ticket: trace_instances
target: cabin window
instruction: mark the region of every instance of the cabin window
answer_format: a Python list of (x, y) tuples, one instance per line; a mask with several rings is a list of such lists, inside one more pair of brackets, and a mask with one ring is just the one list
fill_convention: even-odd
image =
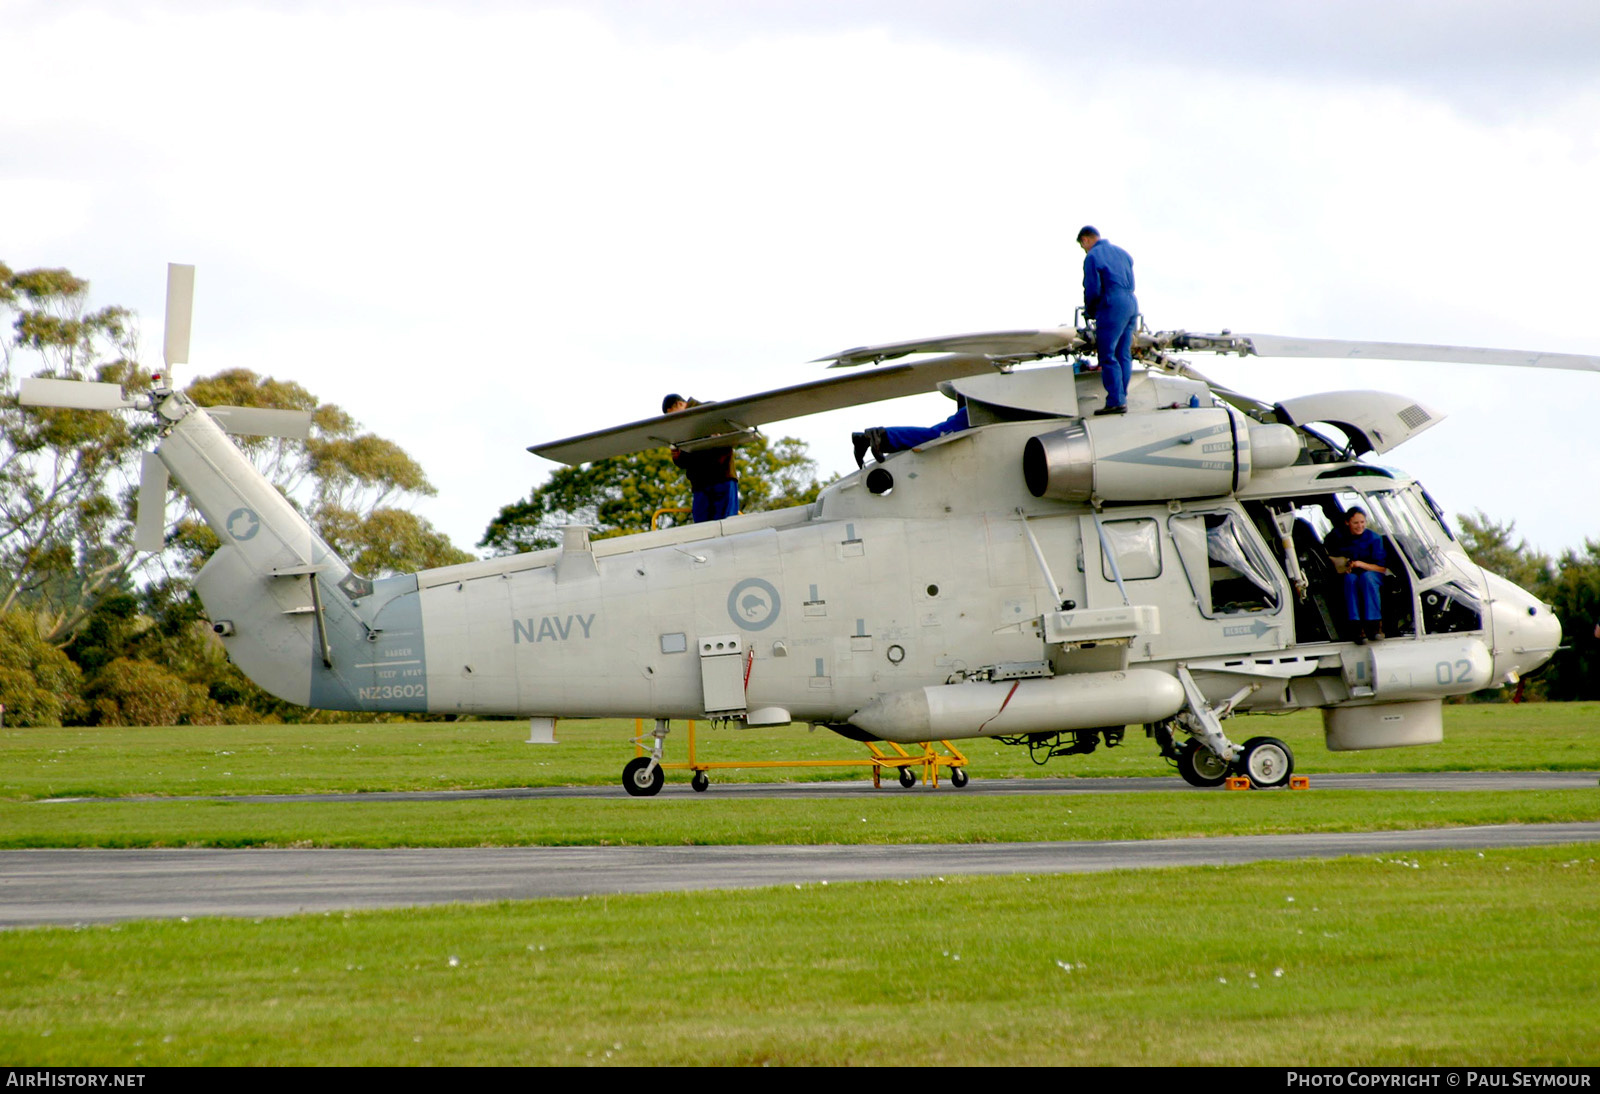
[(1229, 614), (1277, 611), (1281, 594), (1271, 569), (1239, 513), (1183, 513), (1170, 518), (1169, 529), (1202, 614), (1209, 618)]
[[(1114, 581), (1118, 572), (1124, 581), (1143, 580), (1160, 577), (1162, 570), (1158, 521), (1151, 519), (1104, 521), (1101, 526), (1107, 551), (1102, 554), (1102, 573), (1105, 581)], [(1111, 562), (1114, 558), (1117, 571), (1112, 571)]]

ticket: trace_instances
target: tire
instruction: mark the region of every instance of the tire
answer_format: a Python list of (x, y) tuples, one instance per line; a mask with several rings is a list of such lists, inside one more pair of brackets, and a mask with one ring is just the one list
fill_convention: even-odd
[(958, 789), (966, 786), (969, 781), (969, 777), (967, 773), (963, 768), (957, 767), (951, 769), (950, 776), (950, 780), (953, 786)]
[(709, 777), (702, 771), (696, 771), (691, 780), (691, 786), (694, 791), (698, 793), (705, 792), (709, 786)]
[(1177, 767), (1182, 778), (1192, 786), (1203, 788), (1221, 786), (1230, 772), (1230, 765), (1191, 739), (1179, 748)]
[(649, 757), (638, 757), (628, 762), (623, 769), (622, 784), (629, 795), (637, 797), (657, 795), (663, 786), (665, 781), (664, 770), (658, 765), (651, 769), (651, 761)]
[(1246, 742), (1236, 763), (1237, 772), (1250, 778), (1253, 787), (1261, 789), (1279, 787), (1287, 784), (1295, 766), (1292, 751), (1288, 745), (1277, 738), (1267, 737), (1256, 737)]
[(902, 766), (899, 770), (898, 779), (902, 787), (909, 788), (913, 787), (916, 782), (916, 776), (914, 771), (908, 766)]

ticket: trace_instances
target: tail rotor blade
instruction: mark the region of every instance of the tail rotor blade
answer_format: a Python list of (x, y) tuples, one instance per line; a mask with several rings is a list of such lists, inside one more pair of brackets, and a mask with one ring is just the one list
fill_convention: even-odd
[(166, 466), (154, 452), (147, 452), (142, 455), (140, 483), (138, 494), (134, 546), (140, 552), (158, 552), (163, 549), (166, 531), (165, 508), (169, 476)]
[(163, 358), (168, 370), (168, 386), (172, 386), (170, 372), (172, 365), (188, 363), (195, 270), (193, 265), (169, 263), (167, 290)]
[(212, 406), (205, 409), (225, 431), (238, 435), (248, 435), (305, 440), (309, 435), (311, 416), (309, 412), (290, 410), (229, 406)]
[(135, 403), (125, 397), (121, 388), (118, 384), (42, 377), (34, 377), (22, 380), (19, 398), (20, 405), (93, 410), (109, 410), (133, 407)]

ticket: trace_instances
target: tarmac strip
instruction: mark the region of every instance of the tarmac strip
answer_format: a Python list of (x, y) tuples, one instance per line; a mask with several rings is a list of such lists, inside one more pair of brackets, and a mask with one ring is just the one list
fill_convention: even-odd
[(1214, 837), (1133, 841), (918, 845), (655, 847), (554, 847), (405, 849), (156, 849), (142, 850), (60, 849), (0, 851), (0, 927), (66, 925), (127, 919), (209, 916), (256, 917), (450, 903), (920, 878), (964, 874), (1054, 874), (1354, 856), (1401, 856), (1421, 851), (1485, 849), (1600, 842), (1600, 821), (1355, 833)]

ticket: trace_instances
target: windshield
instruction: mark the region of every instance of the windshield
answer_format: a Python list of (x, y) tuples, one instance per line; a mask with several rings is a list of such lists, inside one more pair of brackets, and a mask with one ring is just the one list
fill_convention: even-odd
[(1435, 537), (1440, 526), (1435, 516), (1421, 500), (1401, 491), (1377, 491), (1366, 495), (1341, 494), (1339, 501), (1346, 511), (1363, 503), (1368, 512), (1369, 523), (1378, 534), (1390, 538), (1404, 554), (1418, 578), (1424, 580), (1444, 571), (1445, 563)]

